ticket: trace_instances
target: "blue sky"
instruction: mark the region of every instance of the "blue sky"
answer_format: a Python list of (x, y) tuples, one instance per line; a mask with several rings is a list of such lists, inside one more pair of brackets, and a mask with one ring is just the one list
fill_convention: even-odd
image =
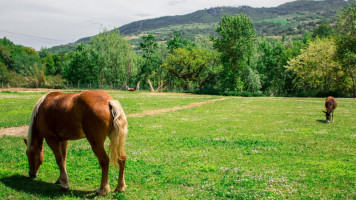
[(0, 38), (6, 37), (15, 43), (34, 48), (39, 51), (41, 47), (51, 47), (57, 45), (70, 43), (84, 37), (92, 36), (97, 34), (105, 29), (109, 30), (126, 24), (138, 20), (167, 16), (187, 14), (201, 9), (222, 6), (238, 6), (247, 5), (253, 7), (274, 7), (294, 0), (191, 0), (151, 0), (147, 1), (139, 0), (0, 0)]

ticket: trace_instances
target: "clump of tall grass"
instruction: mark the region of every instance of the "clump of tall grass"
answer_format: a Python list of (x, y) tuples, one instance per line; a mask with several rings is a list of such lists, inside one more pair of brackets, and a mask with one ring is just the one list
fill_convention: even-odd
[(46, 84), (46, 80), (45, 73), (46, 69), (45, 65), (39, 66), (35, 63), (34, 65), (27, 68), (25, 66), (25, 73), (24, 73), (26, 81), (29, 86), (34, 86), (36, 87), (43, 86)]

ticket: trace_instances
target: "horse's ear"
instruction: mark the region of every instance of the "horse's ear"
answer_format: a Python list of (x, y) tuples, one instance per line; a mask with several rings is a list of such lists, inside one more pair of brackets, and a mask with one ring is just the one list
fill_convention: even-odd
[(27, 146), (27, 139), (23, 137), (24, 142)]

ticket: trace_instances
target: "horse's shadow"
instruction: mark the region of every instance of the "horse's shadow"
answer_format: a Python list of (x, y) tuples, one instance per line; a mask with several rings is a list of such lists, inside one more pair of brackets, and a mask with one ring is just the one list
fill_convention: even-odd
[(326, 120), (316, 120), (317, 122), (326, 124), (327, 123)]
[(30, 194), (34, 194), (39, 195), (44, 197), (55, 198), (61, 196), (63, 196), (63, 194), (68, 195), (74, 197), (78, 197), (83, 199), (88, 198), (94, 198), (97, 194), (93, 191), (85, 191), (73, 190), (69, 189), (68, 191), (60, 191), (60, 186), (53, 183), (49, 183), (30, 178), (22, 175), (12, 175), (14, 176), (5, 177), (0, 179), (1, 182), (8, 187), (9, 187), (20, 192), (24, 192)]

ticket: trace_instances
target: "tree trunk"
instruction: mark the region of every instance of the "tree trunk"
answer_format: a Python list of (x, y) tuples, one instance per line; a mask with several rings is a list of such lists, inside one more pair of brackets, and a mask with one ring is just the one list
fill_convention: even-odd
[(128, 86), (127, 86), (126, 82), (124, 82), (121, 88), (124, 88), (124, 90), (128, 90)]
[(140, 81), (138, 81), (136, 88), (137, 91), (139, 91), (140, 85)]
[(150, 88), (151, 92), (155, 92), (155, 91), (151, 83), (150, 79), (148, 79), (148, 81)]

